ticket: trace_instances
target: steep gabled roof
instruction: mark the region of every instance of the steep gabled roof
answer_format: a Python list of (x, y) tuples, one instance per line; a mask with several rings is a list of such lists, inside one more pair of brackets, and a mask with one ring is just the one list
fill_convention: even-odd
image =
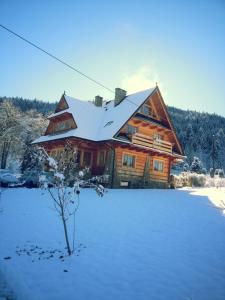
[[(168, 114), (163, 100), (158, 87), (155, 87), (126, 96), (120, 104), (116, 106), (114, 104), (114, 100), (106, 102), (101, 108), (94, 105), (93, 101), (82, 101), (65, 95), (64, 94), (59, 102), (65, 101), (68, 106), (66, 109), (59, 111), (56, 109), (57, 112), (48, 117), (51, 119), (66, 113), (72, 114), (78, 128), (69, 130), (65, 132), (57, 133), (43, 136), (33, 142), (33, 143), (37, 143), (69, 137), (75, 137), (93, 141), (102, 141), (114, 139), (119, 131), (140, 108), (147, 99), (152, 95), (156, 93), (159, 95), (159, 100), (164, 111), (170, 128), (174, 131), (172, 123)], [(181, 154), (183, 153), (175, 132), (174, 133), (174, 137), (175, 139)]]
[(156, 88), (152, 88), (126, 96), (124, 100), (118, 105), (114, 107), (114, 100), (105, 103), (102, 107), (98, 107), (94, 105), (92, 101), (83, 101), (70, 97), (66, 95), (63, 96), (68, 105), (68, 108), (59, 112), (53, 114), (48, 118), (52, 118), (58, 116), (67, 112), (71, 113), (78, 127), (63, 133), (48, 135), (43, 136), (33, 142), (37, 143), (68, 137), (77, 137), (89, 140), (95, 141), (99, 141), (112, 139), (117, 132), (126, 122), (134, 113), (145, 101), (153, 92)]

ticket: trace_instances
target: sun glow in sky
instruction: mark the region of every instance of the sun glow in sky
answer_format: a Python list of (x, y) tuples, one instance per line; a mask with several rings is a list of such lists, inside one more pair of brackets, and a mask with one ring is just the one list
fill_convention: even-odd
[[(130, 93), (151, 87), (157, 82), (162, 92), (166, 104), (186, 109), (215, 113), (225, 116), (225, 0), (205, 0), (191, 1), (174, 0), (104, 1), (74, 1), (70, 0), (64, 1), (26, 1), (0, 0), (0, 23), (25, 37), (55, 55), (59, 57), (93, 78), (112, 89), (119, 87), (123, 88)], [(65, 90), (67, 94), (79, 99), (93, 99), (95, 95), (100, 94), (106, 99), (112, 99), (114, 95), (72, 71), (0, 28), (0, 96), (20, 96), (26, 98), (36, 98), (49, 101), (57, 101)]]

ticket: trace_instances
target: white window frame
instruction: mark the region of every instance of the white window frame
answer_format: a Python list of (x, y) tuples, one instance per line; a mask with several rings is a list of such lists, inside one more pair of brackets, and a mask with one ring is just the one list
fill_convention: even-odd
[[(128, 153), (123, 153), (122, 158), (122, 167), (129, 168), (135, 168), (136, 164), (136, 155)], [(128, 165), (124, 165), (124, 160), (126, 155), (127, 156), (133, 157), (133, 165), (132, 166)]]
[(164, 161), (156, 159), (154, 159), (153, 162), (153, 171), (156, 172), (163, 173), (164, 171)]

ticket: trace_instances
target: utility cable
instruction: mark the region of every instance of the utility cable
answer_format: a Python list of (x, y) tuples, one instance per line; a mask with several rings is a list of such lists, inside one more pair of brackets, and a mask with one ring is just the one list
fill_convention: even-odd
[[(0, 27), (1, 27), (10, 33), (19, 38), (30, 45), (34, 47), (40, 51), (44, 53), (57, 61), (69, 68), (81, 75), (98, 85), (102, 87), (110, 92), (114, 94), (114, 91), (111, 89), (107, 87), (98, 81), (87, 75), (76, 68), (67, 63), (61, 59), (57, 57), (49, 52), (45, 50), (39, 46), (30, 41), (17, 33), (6, 27), (1, 24), (0, 23)], [(137, 104), (130, 100), (126, 98), (124, 99), (137, 107), (139, 107)]]
[(96, 84), (111, 92), (112, 93), (114, 93), (115, 92), (111, 89), (107, 87), (98, 81), (87, 75), (76, 68), (67, 63), (61, 59), (57, 57), (49, 52), (40, 47), (27, 39), (1, 24), (0, 23), (0, 27), (1, 27), (10, 33), (19, 38), (25, 42), (29, 44), (47, 55), (56, 60), (62, 64), (76, 72), (81, 75), (85, 77)]

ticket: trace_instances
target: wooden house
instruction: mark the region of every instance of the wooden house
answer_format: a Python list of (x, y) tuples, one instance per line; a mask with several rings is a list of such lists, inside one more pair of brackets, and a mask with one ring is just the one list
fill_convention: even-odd
[(159, 89), (156, 85), (156, 87), (129, 95), (126, 95), (126, 91), (119, 88), (115, 89), (115, 100), (104, 102), (101, 96), (96, 96), (94, 101), (82, 101), (63, 94), (56, 108), (55, 113), (49, 116), (49, 124), (44, 136), (42, 136), (34, 142), (43, 146), (53, 157), (57, 157), (60, 153), (65, 145), (65, 141), (69, 140), (78, 151), (77, 162), (81, 169), (88, 166), (92, 175), (106, 175), (108, 186), (115, 188), (124, 187), (139, 188), (156, 187), (165, 188), (169, 186), (170, 171), (171, 167), (175, 162), (184, 158), (182, 149), (169, 116), (161, 94)]

